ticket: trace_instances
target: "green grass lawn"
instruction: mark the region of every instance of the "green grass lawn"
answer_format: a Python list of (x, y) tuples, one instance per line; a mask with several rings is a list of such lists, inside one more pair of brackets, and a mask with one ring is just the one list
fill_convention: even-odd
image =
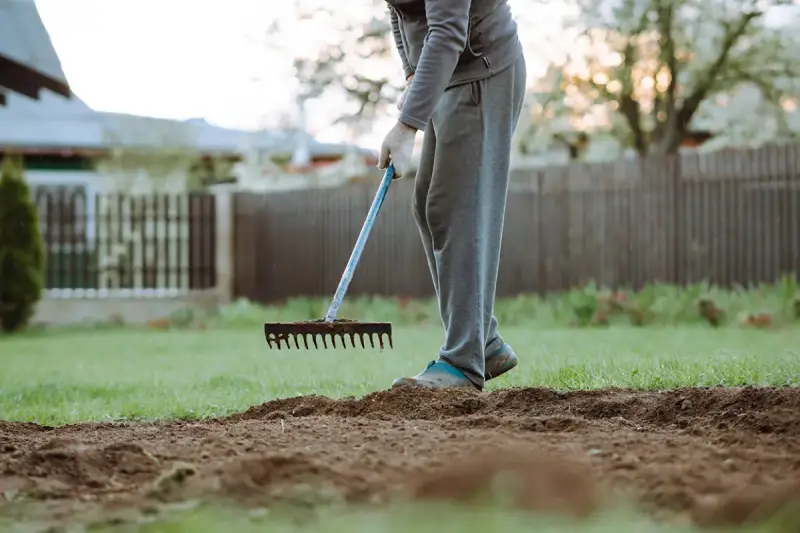
[[(431, 359), (442, 339), (438, 328), (397, 327), (394, 335), (395, 349), (382, 352), (362, 349), (305, 351), (268, 349), (259, 328), (197, 331), (87, 330), (50, 331), (0, 338), (0, 419), (56, 425), (78, 421), (153, 418), (196, 418), (236, 412), (271, 399), (302, 394), (320, 394), (332, 397), (359, 396), (388, 386), (396, 376), (417, 372)], [(490, 389), (512, 386), (539, 386), (563, 389), (582, 389), (615, 386), (643, 388), (719, 385), (796, 385), (800, 380), (800, 329), (766, 332), (729, 328), (714, 330), (701, 326), (639, 329), (617, 326), (607, 329), (582, 330), (576, 329), (544, 330), (509, 328), (502, 333), (515, 347), (522, 361), (518, 369), (491, 383)], [(108, 531), (176, 532), (275, 531), (351, 532), (356, 533), (423, 531), (473, 533), (490, 531), (629, 532), (695, 531), (692, 527), (657, 524), (631, 513), (617, 511), (580, 524), (493, 509), (426, 509), (418, 514), (399, 508), (374, 510), (321, 510), (323, 521), (300, 524), (269, 513), (256, 516), (245, 511), (209, 509), (176, 513), (172, 518), (137, 527), (111, 527)], [(0, 530), (11, 530), (11, 522), (4, 523), (0, 512)]]
[[(0, 419), (56, 425), (78, 421), (153, 418), (196, 418), (232, 413), (273, 398), (315, 393), (332, 397), (357, 396), (388, 387), (396, 376), (418, 372), (433, 357), (442, 339), (439, 329), (401, 327), (394, 331), (395, 350), (348, 349), (309, 351), (268, 349), (259, 329), (188, 331), (95, 330), (52, 331), (35, 335), (0, 338), (2, 369), (0, 376)], [(538, 386), (562, 389), (582, 389), (615, 386), (643, 388), (720, 385), (787, 385), (800, 383), (800, 329), (766, 332), (730, 328), (715, 330), (698, 326), (675, 328), (633, 328), (537, 330), (510, 328), (502, 333), (514, 345), (521, 361), (516, 370), (490, 383), (489, 389), (512, 386)]]

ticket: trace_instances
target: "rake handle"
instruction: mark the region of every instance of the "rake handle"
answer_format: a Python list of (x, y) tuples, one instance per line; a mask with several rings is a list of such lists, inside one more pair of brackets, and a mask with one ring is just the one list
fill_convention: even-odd
[(355, 244), (351, 255), (345, 268), (330, 306), (325, 317), (325, 322), (335, 322), (338, 312), (353, 276), (355, 270), (367, 241), (367, 239), (377, 217), (377, 215), (382, 205), (394, 176), (394, 168), (392, 163), (389, 163), (366, 218)]

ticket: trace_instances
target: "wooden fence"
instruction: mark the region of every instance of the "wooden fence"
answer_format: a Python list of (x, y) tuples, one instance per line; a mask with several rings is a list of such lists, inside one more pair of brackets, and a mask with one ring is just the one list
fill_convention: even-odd
[[(516, 170), (509, 195), (497, 296), (563, 290), (592, 281), (609, 286), (639, 287), (652, 281), (685, 284), (706, 280), (724, 285), (772, 282), (785, 273), (800, 274), (800, 145), (593, 165), (575, 165), (531, 171)], [(238, 193), (235, 198), (235, 295), (263, 302), (275, 302), (296, 296), (332, 295), (377, 187), (377, 180), (373, 183), (350, 185), (340, 189), (264, 194)], [(374, 294), (418, 297), (431, 295), (433, 290), (411, 209), (412, 182), (404, 180), (392, 185), (348, 294)]]
[(209, 194), (155, 195), (139, 196), (105, 194), (89, 197), (84, 189), (65, 186), (33, 187), (32, 196), (38, 208), (39, 223), (46, 250), (45, 287), (51, 296), (59, 295), (100, 297), (106, 294), (154, 295), (184, 293), (192, 290), (210, 288), (216, 286), (215, 253), (215, 198)]

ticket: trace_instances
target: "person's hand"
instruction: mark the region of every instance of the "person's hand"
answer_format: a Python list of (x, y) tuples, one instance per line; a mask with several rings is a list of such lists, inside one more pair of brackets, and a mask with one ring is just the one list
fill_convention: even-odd
[(406, 100), (407, 94), (410, 88), (414, 75), (412, 74), (406, 81), (406, 85), (397, 102), (397, 109), (401, 112)]
[(382, 142), (378, 167), (383, 170), (387, 168), (390, 159), (394, 166), (395, 179), (403, 177), (410, 171), (415, 138), (417, 130), (398, 121), (387, 134)]

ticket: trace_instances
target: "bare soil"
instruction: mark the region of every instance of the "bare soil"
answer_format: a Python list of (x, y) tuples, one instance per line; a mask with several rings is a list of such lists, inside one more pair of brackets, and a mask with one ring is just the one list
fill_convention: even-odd
[(336, 400), (313, 396), (272, 401), (232, 416), (212, 420), (140, 423), (86, 423), (53, 428), (24, 423), (0, 422), (0, 511), (31, 499), (62, 516), (75, 515), (88, 506), (145, 510), (167, 503), (206, 498), (229, 498), (248, 506), (267, 506), (281, 501), (312, 506), (329, 500), (380, 505), (396, 498), (443, 499), (478, 502), (489, 494), (504, 493), (510, 502), (525, 508), (585, 516), (612, 499), (624, 498), (663, 520), (693, 520), (701, 524), (739, 523), (773, 513), (780, 503), (800, 500), (800, 388), (712, 388), (648, 392), (613, 390), (561, 393), (543, 389), (509, 389), (490, 393), (401, 389), (377, 392), (359, 399)]

